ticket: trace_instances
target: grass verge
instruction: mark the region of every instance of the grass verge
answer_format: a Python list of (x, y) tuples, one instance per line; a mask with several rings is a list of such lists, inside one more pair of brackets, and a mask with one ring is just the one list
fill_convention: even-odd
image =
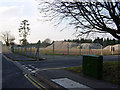
[[(116, 85), (119, 85), (120, 87), (120, 61), (111, 61), (107, 62), (104, 62), (103, 65), (103, 76), (102, 80), (112, 83)], [(82, 75), (82, 66), (77, 67), (65, 68), (65, 70), (68, 70), (78, 74)]]

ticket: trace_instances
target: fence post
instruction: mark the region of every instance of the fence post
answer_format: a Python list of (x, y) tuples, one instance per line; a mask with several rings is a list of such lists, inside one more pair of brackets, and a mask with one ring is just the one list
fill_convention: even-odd
[(18, 48), (18, 54), (20, 51), (18, 46)]
[(81, 55), (81, 51), (82, 47), (81, 44), (79, 48), (80, 50), (80, 57)]
[(39, 51), (40, 43), (40, 39), (38, 42), (36, 54), (37, 61), (39, 61)]
[(54, 55), (54, 40), (53, 42), (53, 57)]
[(24, 49), (24, 46), (22, 46), (22, 54), (24, 54), (24, 50), (23, 52)]
[(69, 41), (67, 44), (67, 55), (69, 55)]
[(89, 56), (90, 54), (90, 44), (89, 46)]
[(18, 52), (18, 45), (17, 47), (17, 54)]
[(27, 55), (26, 48), (26, 44), (25, 47), (25, 55)]
[(21, 47), (21, 51), (20, 51), (22, 55), (22, 45)]
[(101, 55), (103, 55), (103, 48), (101, 44)]
[(14, 53), (14, 46), (12, 44), (11, 49), (12, 53)]
[(32, 47), (30, 45), (30, 55), (32, 55)]
[(15, 54), (16, 52), (16, 45), (15, 47)]

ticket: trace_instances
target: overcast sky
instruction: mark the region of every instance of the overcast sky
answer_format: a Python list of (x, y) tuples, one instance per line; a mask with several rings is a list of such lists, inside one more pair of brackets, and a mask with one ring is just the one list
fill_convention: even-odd
[[(61, 27), (59, 27), (57, 28), (53, 26), (55, 25), (50, 22), (44, 22), (39, 20), (40, 16), (39, 16), (40, 14), (38, 9), (37, 8), (38, 3), (34, 0), (0, 0), (0, 33), (6, 31), (11, 31), (11, 34), (15, 36), (16, 40), (14, 41), (17, 43), (19, 43), (20, 38), (19, 36), (18, 29), (20, 25), (20, 22), (25, 19), (27, 19), (29, 21), (30, 25), (30, 34), (27, 38), (29, 43), (35, 43), (39, 40), (43, 41), (44, 39), (49, 38), (52, 40), (59, 40), (70, 39), (74, 39), (75, 37), (76, 36), (72, 34), (76, 31), (70, 28), (68, 28), (62, 31), (62, 32), (59, 30), (63, 28)], [(1, 37), (0, 39), (1, 41)]]

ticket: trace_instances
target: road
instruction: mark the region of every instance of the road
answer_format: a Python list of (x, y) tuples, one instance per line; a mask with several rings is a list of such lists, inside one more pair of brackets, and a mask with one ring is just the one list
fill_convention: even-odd
[[(10, 61), (6, 60), (3, 56), (2, 59), (2, 77), (3, 75), (2, 80), (2, 86), (3, 90), (5, 88), (26, 88), (37, 89), (32, 83), (27, 80), (29, 79), (26, 79), (24, 75), (22, 70), (21, 70)], [(49, 59), (41, 61), (36, 62), (32, 61), (19, 61), (19, 63), (21, 63), (28, 71), (30, 70), (34, 71), (35, 70), (42, 70), (40, 71), (45, 70), (54, 69), (68, 67), (78, 66), (82, 65), (82, 57), (80, 56), (58, 56), (57, 58)], [(118, 60), (119, 57), (117, 56), (103, 56), (104, 61), (114, 61)]]
[(7, 60), (3, 57), (2, 58), (2, 86), (3, 90), (6, 88), (26, 88), (33, 89), (37, 90), (37, 88), (30, 82), (25, 78), (23, 73), (22, 70), (21, 70), (11, 62)]
[[(25, 67), (30, 67), (32, 65), (34, 68), (41, 69), (41, 70), (44, 69), (59, 68), (69, 67), (78, 66), (82, 65), (82, 56), (65, 56), (67, 57), (63, 56), (64, 57), (61, 56), (60, 58), (60, 55), (58, 59), (57, 57), (53, 59), (49, 59), (42, 61), (35, 62), (31, 61), (27, 61), (27, 62), (20, 61), (21, 64), (27, 66)], [(103, 60), (106, 61), (114, 61), (118, 60), (119, 57), (117, 56), (103, 56)]]

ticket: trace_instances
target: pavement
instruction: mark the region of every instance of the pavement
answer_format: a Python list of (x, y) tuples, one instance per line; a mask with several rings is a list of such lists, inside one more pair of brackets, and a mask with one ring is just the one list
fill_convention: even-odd
[[(50, 69), (40, 69), (36, 71), (35, 75), (38, 79), (43, 81), (48, 84), (54, 88), (62, 88), (70, 90), (74, 90), (78, 89), (76, 90), (87, 89), (91, 90), (102, 89), (109, 89), (107, 90), (114, 89), (118, 89), (118, 87), (108, 82), (102, 81), (103, 80), (98, 80), (88, 77), (87, 77), (83, 75), (79, 75), (69, 71), (63, 69), (55, 68), (54, 69), (52, 68)], [(14, 57), (18, 57), (18, 55), (14, 54), (13, 56), (13, 54), (9, 54), (9, 56), (8, 57), (14, 60), (16, 60), (16, 58)], [(26, 57), (24, 55), (24, 57), (19, 55), (19, 59), (20, 60), (24, 59), (23, 60), (23, 62), (25, 57), (27, 59), (25, 60), (29, 59), (29, 60), (31, 59)], [(19, 62), (17, 63), (21, 64)], [(17, 59), (18, 61), (18, 58)]]
[(13, 53), (9, 53), (8, 55), (8, 53), (4, 53), (4, 55), (5, 55), (9, 58), (15, 61), (35, 61), (35, 59), (24, 56)]
[(100, 89), (106, 88), (107, 89), (114, 88), (118, 88), (116, 86), (112, 84), (101, 80), (97, 80), (92, 78), (81, 75), (76, 74), (66, 70), (62, 69), (51, 69), (51, 70), (37, 71), (37, 73), (41, 78), (41, 76), (46, 79), (52, 82), (50, 83), (52, 83), (54, 82), (50, 80), (55, 79), (67, 78), (74, 81), (84, 85), (87, 86), (88, 86), (88, 88), (92, 90), (93, 88), (93, 90), (95, 89), (99, 89), (102, 88)]

